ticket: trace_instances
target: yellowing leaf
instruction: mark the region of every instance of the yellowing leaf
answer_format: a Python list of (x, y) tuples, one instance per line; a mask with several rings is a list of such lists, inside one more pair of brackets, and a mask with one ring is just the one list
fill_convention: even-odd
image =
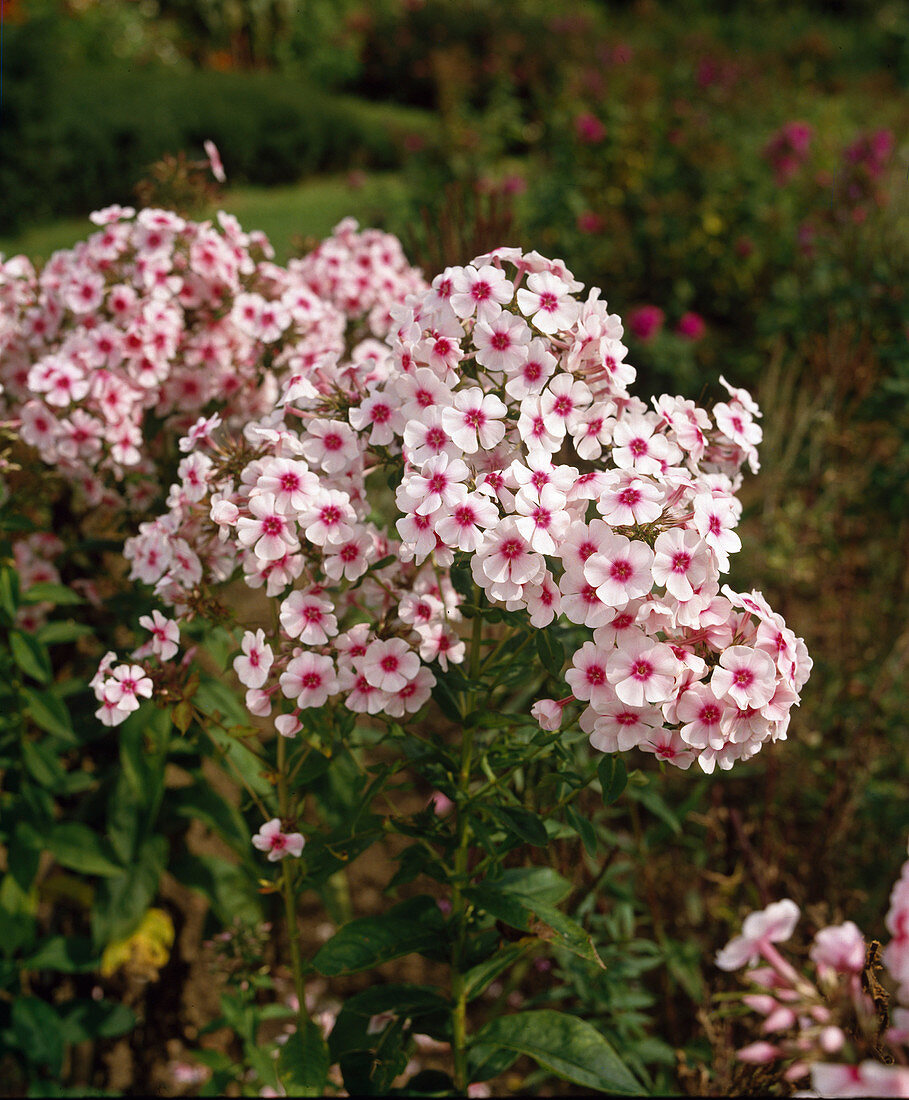
[(156, 979), (159, 971), (168, 961), (175, 934), (173, 922), (169, 914), (161, 909), (151, 908), (146, 913), (137, 929), (128, 938), (109, 944), (104, 950), (101, 961), (100, 971), (101, 977), (109, 977), (122, 967), (133, 977), (150, 981)]

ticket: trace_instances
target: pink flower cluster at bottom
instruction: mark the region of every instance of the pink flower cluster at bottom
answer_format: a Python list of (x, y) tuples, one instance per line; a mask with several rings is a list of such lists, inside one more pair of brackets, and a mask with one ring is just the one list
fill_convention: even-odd
[(784, 1079), (793, 1083), (810, 1076), (812, 1092), (801, 1094), (825, 1097), (909, 1097), (909, 861), (905, 863), (892, 892), (886, 925), (892, 936), (881, 957), (888, 974), (895, 981), (898, 1006), (891, 1011), (891, 1024), (882, 1037), (894, 1064), (886, 1064), (867, 1056), (878, 1049), (879, 1018), (863, 981), (868, 949), (861, 932), (852, 921), (818, 930), (808, 955), (816, 973), (813, 981), (785, 959), (775, 945), (790, 939), (799, 918), (799, 908), (788, 898), (746, 917), (741, 933), (716, 955), (716, 965), (725, 971), (751, 966), (745, 975), (760, 991), (742, 996), (743, 1003), (764, 1018), (761, 1030), (766, 1037), (739, 1050), (738, 1056), (741, 1061), (757, 1064), (782, 1062)]

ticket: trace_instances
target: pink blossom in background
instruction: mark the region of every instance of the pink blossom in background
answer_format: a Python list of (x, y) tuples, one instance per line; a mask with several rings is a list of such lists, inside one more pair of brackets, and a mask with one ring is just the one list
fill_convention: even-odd
[(763, 150), (764, 159), (773, 167), (777, 183), (783, 185), (789, 181), (808, 158), (813, 137), (813, 129), (809, 124), (799, 121), (791, 121), (782, 126), (772, 137), (765, 146)]
[(606, 128), (597, 117), (589, 112), (584, 112), (575, 117), (575, 130), (579, 140), (586, 144), (598, 144), (606, 137)]
[(703, 338), (706, 332), (706, 325), (702, 317), (698, 314), (694, 312), (686, 312), (680, 319), (676, 327), (676, 333), (686, 339), (695, 342)]
[(206, 140), (203, 144), (204, 150), (208, 159), (213, 177), (220, 183), (226, 182), (226, 175), (218, 148), (212, 140)]
[(665, 315), (662, 309), (655, 305), (644, 305), (631, 310), (628, 316), (628, 325), (632, 333), (640, 340), (647, 342), (656, 336), (663, 327)]
[(603, 230), (604, 223), (603, 218), (598, 214), (592, 211), (585, 211), (578, 215), (576, 222), (578, 230), (582, 233), (590, 235), (595, 234)]

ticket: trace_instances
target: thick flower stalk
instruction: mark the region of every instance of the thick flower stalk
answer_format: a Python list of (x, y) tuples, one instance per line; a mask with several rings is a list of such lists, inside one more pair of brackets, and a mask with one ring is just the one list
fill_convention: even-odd
[[(557, 728), (567, 707), (578, 702), (580, 724), (600, 752), (641, 749), (682, 768), (726, 769), (786, 735), (790, 714), (812, 666), (804, 645), (758, 593), (739, 594), (720, 582), (736, 549), (742, 464), (758, 470), (759, 410), (748, 393), (723, 382), (729, 396), (709, 413), (683, 397), (660, 396), (649, 406), (628, 392), (636, 372), (625, 360), (622, 325), (593, 288), (587, 296), (561, 262), (503, 247), (438, 276), (429, 290), (398, 306), (385, 345), (369, 337), (343, 356), (334, 348), (285, 377), (277, 409), (245, 425), (242, 441), (195, 427), (180, 444), (187, 455), (168, 498), (169, 513), (143, 525), (125, 548), (135, 577), (148, 582), (179, 619), (195, 612), (203, 588), (241, 572), (247, 584), (277, 601), (276, 632), (245, 632), (235, 666), (253, 715), (272, 716), (287, 737), (298, 731), (300, 712), (338, 698), (351, 710), (397, 717), (420, 709), (437, 681), (433, 669), (464, 660), (465, 645), (458, 632), (460, 598), (447, 571), (456, 560), (466, 564), (483, 598), (543, 629), (558, 618), (591, 631), (569, 660), (567, 698), (539, 701), (533, 711), (545, 728)], [(396, 507), (374, 505), (376, 488), (390, 478)], [(113, 695), (116, 714), (123, 692), (100, 684), (101, 699)]]
[(738, 1050), (738, 1059), (753, 1064), (779, 1064), (785, 1081), (800, 1082), (810, 1077), (811, 1094), (826, 1097), (909, 1096), (909, 892), (909, 860), (893, 890), (886, 924), (893, 937), (880, 956), (886, 972), (896, 987), (897, 1006), (890, 1011), (889, 1028), (878, 996), (873, 999), (867, 975), (876, 962), (857, 926), (851, 921), (818, 930), (808, 954), (813, 976), (786, 960), (775, 945), (789, 940), (799, 919), (799, 908), (787, 898), (745, 918), (742, 932), (717, 954), (716, 965), (727, 972), (748, 966), (744, 976), (757, 989), (741, 998), (745, 1006), (763, 1017), (763, 1038)]

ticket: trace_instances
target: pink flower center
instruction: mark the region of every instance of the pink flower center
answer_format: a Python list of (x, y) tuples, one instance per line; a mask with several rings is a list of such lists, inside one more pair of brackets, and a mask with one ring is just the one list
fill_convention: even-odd
[(311, 671), (301, 675), (301, 686), (307, 690), (314, 690), (320, 687), (322, 682), (321, 676), (317, 672)]
[(558, 298), (551, 292), (544, 292), (539, 295), (539, 309), (551, 313), (556, 311), (558, 307)]
[(646, 455), (648, 451), (647, 443), (644, 439), (636, 438), (629, 442), (628, 446), (630, 450), (635, 457), (640, 457)]
[(500, 553), (511, 562), (522, 555), (524, 548), (520, 541), (516, 539), (507, 539), (500, 545)]
[(672, 563), (672, 571), (679, 574), (685, 574), (691, 565), (691, 558), (690, 554), (683, 552), (678, 552), (673, 556)]
[(615, 561), (612, 565), (610, 573), (613, 579), (622, 582), (627, 582), (633, 575), (633, 568), (629, 562), (625, 561)]
[(393, 672), (397, 670), (399, 664), (399, 660), (394, 654), (388, 654), (381, 659), (380, 666), (385, 672)]
[(511, 345), (511, 339), (507, 332), (495, 332), (490, 342), (492, 347), (497, 351), (506, 351)]
[(586, 671), (586, 677), (589, 683), (595, 685), (600, 685), (606, 682), (605, 672), (602, 666), (594, 665), (588, 667)]
[(631, 675), (637, 680), (642, 681), (649, 679), (653, 672), (653, 666), (646, 660), (640, 659), (633, 664), (631, 671)]
[(326, 449), (330, 451), (335, 451), (339, 449), (343, 446), (343, 441), (340, 436), (334, 433), (330, 433), (324, 437), (323, 442)]
[(262, 519), (262, 533), (268, 536), (277, 536), (281, 534), (284, 528), (284, 522), (282, 518), (278, 516), (269, 516)]

